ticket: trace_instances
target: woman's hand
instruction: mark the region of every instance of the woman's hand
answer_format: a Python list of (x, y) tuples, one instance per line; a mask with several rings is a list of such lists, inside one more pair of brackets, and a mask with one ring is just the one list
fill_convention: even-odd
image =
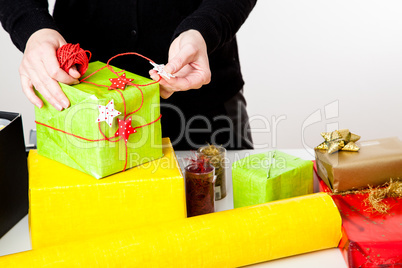
[(69, 107), (70, 103), (57, 82), (61, 82), (67, 84), (77, 84), (80, 74), (75, 67), (71, 68), (68, 74), (60, 68), (56, 55), (57, 49), (67, 43), (65, 40), (57, 31), (50, 29), (42, 29), (37, 31), (28, 39), (21, 64), (19, 70), (21, 81), (23, 91), (29, 100), (35, 105), (40, 108), (43, 106), (43, 102), (35, 93), (34, 87), (48, 101), (58, 110)]
[[(209, 83), (211, 79), (211, 74), (209, 64), (206, 44), (201, 34), (195, 30), (188, 30), (188, 31), (181, 33), (172, 43), (169, 50), (169, 61), (164, 70), (168, 73), (173, 74), (175, 77), (169, 79), (162, 77), (160, 84), (160, 93), (162, 98), (167, 98), (177, 91), (183, 91), (191, 89), (198, 89), (204, 85)], [(149, 72), (152, 79), (156, 81), (159, 80), (159, 76), (154, 69)]]

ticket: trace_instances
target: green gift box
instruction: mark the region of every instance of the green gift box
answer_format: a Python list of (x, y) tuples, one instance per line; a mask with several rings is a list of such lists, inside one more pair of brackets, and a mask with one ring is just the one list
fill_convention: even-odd
[[(39, 154), (84, 172), (98, 179), (153, 160), (162, 157), (162, 144), (160, 120), (160, 106), (159, 85), (151, 80), (120, 69), (112, 66), (105, 68), (106, 64), (99, 62), (94, 62), (89, 64), (87, 72), (84, 74), (82, 82), (76, 85), (59, 84), (70, 101), (70, 107), (60, 112), (51, 106), (51, 104), (38, 94), (44, 103), (43, 107), (35, 109), (37, 128), (37, 145)], [(121, 78), (134, 79), (123, 89), (118, 88), (109, 90), (108, 86), (115, 82), (118, 76)]]
[(313, 165), (312, 161), (304, 160), (276, 150), (259, 154), (251, 155), (233, 163), (232, 168), (233, 193), (234, 207), (236, 208), (264, 203), (277, 200), (313, 193)]

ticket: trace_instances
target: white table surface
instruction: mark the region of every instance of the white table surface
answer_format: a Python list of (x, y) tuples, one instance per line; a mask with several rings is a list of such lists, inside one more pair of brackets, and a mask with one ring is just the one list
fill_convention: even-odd
[[(284, 258), (277, 260), (251, 265), (246, 267), (264, 267), (287, 268), (301, 267), (322, 268), (348, 268), (338, 248), (331, 248), (333, 249), (328, 249), (300, 255)], [(28, 224), (28, 216), (26, 216), (6, 234), (0, 239), (0, 256), (11, 254), (24, 251), (31, 249)], [(227, 196), (222, 200), (216, 202), (216, 210), (219, 211), (233, 209), (233, 195), (231, 175), (231, 168), (227, 167)], [(259, 153), (265, 151), (257, 150), (245, 150), (241, 151), (228, 151), (227, 156), (230, 163), (251, 154)], [(301, 149), (296, 149), (294, 150), (280, 150), (286, 153), (308, 160), (313, 160), (314, 156), (312, 151), (308, 151)], [(176, 151), (179, 163), (182, 169), (186, 162), (186, 158), (191, 156), (190, 152), (186, 151)], [(318, 191), (318, 185), (315, 180), (315, 191)]]

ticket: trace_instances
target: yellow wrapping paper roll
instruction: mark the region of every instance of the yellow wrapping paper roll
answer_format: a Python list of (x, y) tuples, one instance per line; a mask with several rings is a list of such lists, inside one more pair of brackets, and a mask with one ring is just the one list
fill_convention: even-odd
[(89, 240), (74, 242), (57, 246), (44, 248), (6, 256), (0, 258), (0, 267), (158, 267), (237, 267), (327, 248), (336, 247), (341, 237), (341, 217), (330, 196), (324, 193), (310, 195), (269, 203), (199, 216), (167, 223), (109, 235)]
[(98, 180), (91, 176), (50, 159), (39, 155), (36, 151), (31, 151), (28, 159), (29, 173), (29, 224), (33, 249), (100, 236), (113, 232), (127, 230), (147, 225), (186, 218), (185, 184), (179, 165), (169, 139), (165, 138), (163, 142), (163, 157), (117, 174)]

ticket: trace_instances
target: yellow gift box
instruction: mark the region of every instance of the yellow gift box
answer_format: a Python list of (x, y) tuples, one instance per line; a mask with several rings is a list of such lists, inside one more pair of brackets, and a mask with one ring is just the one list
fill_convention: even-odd
[(67, 242), (86, 239), (109, 233), (135, 228), (141, 226), (181, 219), (186, 217), (185, 192), (184, 180), (174, 152), (169, 139), (165, 138), (163, 142), (163, 157), (120, 173), (98, 180), (86, 174), (40, 155), (35, 151), (31, 151), (28, 158), (29, 178), (29, 224), (33, 249), (53, 245), (62, 244)]

